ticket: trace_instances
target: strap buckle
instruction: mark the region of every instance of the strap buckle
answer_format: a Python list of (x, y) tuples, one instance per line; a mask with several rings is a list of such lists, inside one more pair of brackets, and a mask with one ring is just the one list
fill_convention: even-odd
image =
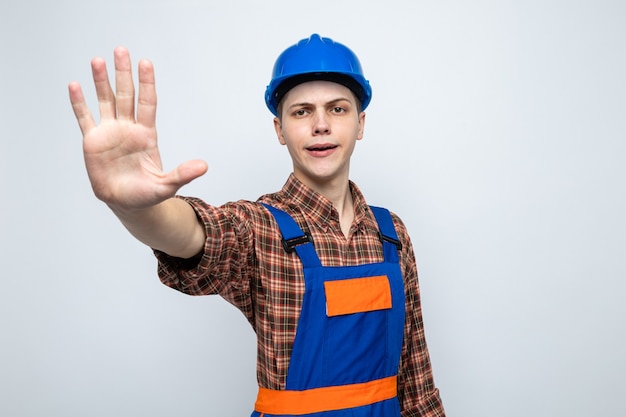
[(292, 253), (295, 251), (295, 247), (302, 244), (309, 243), (313, 242), (311, 235), (306, 231), (305, 234), (301, 236), (289, 239), (282, 239), (282, 243), (283, 247), (287, 253)]
[(379, 231), (378, 233), (380, 241), (383, 242), (387, 242), (395, 245), (398, 251), (402, 251), (402, 243), (398, 240), (384, 235)]

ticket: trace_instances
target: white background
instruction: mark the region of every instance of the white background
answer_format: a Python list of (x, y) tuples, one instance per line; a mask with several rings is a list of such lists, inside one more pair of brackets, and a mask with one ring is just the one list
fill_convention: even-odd
[(80, 80), (96, 113), (89, 63), (95, 55), (111, 61), (114, 46), (128, 46), (135, 62), (146, 57), (155, 63), (159, 98), (158, 128), (165, 167), (170, 170), (185, 159), (204, 158), (211, 167), (206, 175), (181, 191), (217, 204), (236, 199), (252, 199), (281, 188), (291, 169), (288, 153), (277, 142), (262, 98), (275, 58), (285, 48), (316, 31), (348, 45), (358, 54), (374, 90), (364, 138), (355, 151), (352, 176), (372, 204), (388, 206), (403, 218), (412, 236), (419, 266), (425, 324), (436, 381), (449, 416), (488, 417), (625, 415), (626, 261), (626, 3), (619, 1), (374, 1), (358, 0), (301, 2), (287, 1), (113, 0), (1, 1), (0, 21), (0, 415), (9, 417), (128, 416), (247, 416), (251, 411), (255, 395), (255, 337), (241, 314), (218, 297), (188, 297), (160, 285), (150, 250), (133, 240), (104, 205), (93, 197), (83, 166), (80, 134), (67, 98), (67, 83)]

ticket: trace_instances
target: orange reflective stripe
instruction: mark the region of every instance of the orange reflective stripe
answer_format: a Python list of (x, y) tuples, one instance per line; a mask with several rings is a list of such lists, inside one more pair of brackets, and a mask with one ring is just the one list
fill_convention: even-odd
[(326, 411), (338, 410), (367, 405), (393, 398), (397, 395), (397, 380), (396, 376), (385, 378), (364, 383), (336, 386), (318, 388), (300, 391), (289, 390), (283, 391), (259, 388), (255, 409), (257, 412), (269, 414), (283, 414), (300, 415)]
[(375, 276), (373, 277), (356, 278), (350, 279), (324, 282), (327, 306), (327, 315), (330, 317), (341, 315), (386, 309), (392, 308), (391, 292), (388, 276)]

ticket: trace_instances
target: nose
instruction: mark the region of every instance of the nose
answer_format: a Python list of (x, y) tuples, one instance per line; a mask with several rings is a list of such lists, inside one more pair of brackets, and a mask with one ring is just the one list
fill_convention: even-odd
[(328, 121), (324, 112), (318, 111), (314, 119), (314, 123), (313, 127), (315, 135), (319, 135), (326, 134), (330, 133), (330, 126)]

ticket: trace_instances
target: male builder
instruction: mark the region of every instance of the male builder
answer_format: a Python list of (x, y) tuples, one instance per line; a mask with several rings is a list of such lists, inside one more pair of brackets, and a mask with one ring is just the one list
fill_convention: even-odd
[(265, 97), (279, 142), (288, 148), (294, 168), (282, 190), (262, 196), (256, 201), (236, 201), (217, 207), (196, 198), (175, 195), (182, 186), (207, 172), (204, 161), (187, 161), (169, 173), (162, 172), (155, 125), (156, 96), (152, 63), (143, 59), (139, 64), (139, 89), (136, 107), (129, 54), (124, 48), (115, 49), (116, 91), (112, 91), (103, 59), (91, 61), (101, 120), (96, 124), (77, 83), (69, 84), (70, 97), (82, 134), (86, 166), (95, 196), (104, 201), (132, 234), (155, 251), (159, 264), (159, 276), (164, 284), (190, 295), (219, 294), (242, 311), (256, 332), (258, 343), (257, 371), (259, 390), (252, 416), (399, 417), (444, 417), (442, 402), (434, 383), (424, 333), (415, 258), (407, 230), (399, 218), (385, 209), (368, 206), (358, 187), (349, 178), (350, 161), (356, 142), (364, 136), (365, 112), (373, 93), (355, 54), (346, 46), (315, 34), (286, 49), (277, 59)]

